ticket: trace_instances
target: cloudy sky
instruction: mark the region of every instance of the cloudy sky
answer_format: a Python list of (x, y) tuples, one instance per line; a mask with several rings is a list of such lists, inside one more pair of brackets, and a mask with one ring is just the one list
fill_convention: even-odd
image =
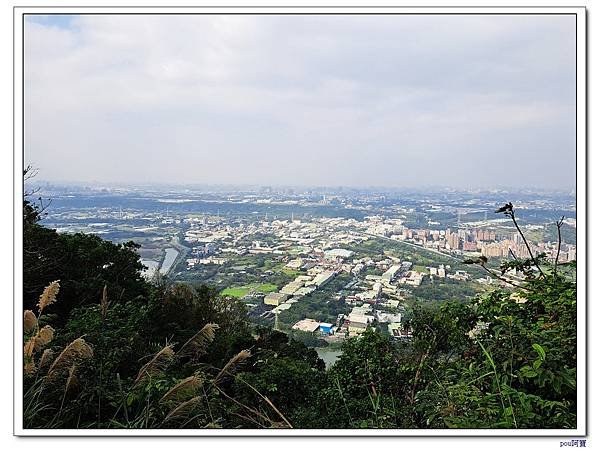
[(25, 161), (40, 169), (39, 179), (61, 181), (321, 185), (413, 187), (431, 185), (462, 187), (525, 186), (575, 188), (575, 16), (102, 16), (84, 16), (28, 16), (25, 26)]

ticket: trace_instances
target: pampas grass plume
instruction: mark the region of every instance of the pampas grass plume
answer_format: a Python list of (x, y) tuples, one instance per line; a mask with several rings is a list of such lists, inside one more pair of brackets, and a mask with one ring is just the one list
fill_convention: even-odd
[(58, 279), (48, 285), (44, 290), (40, 297), (38, 304), (39, 311), (40, 315), (44, 309), (55, 301), (60, 287)]
[(180, 418), (188, 414), (190, 410), (198, 404), (201, 400), (199, 396), (196, 396), (180, 404), (172, 410), (169, 413), (165, 418), (163, 422), (164, 423), (174, 419)]
[(236, 370), (245, 360), (251, 356), (251, 352), (248, 350), (241, 350), (238, 354), (231, 358), (225, 366), (221, 370), (215, 378), (214, 383), (217, 384), (221, 379), (227, 375), (232, 375)]
[(51, 342), (53, 338), (54, 334), (54, 330), (51, 326), (47, 325), (41, 329), (39, 330), (38, 335), (39, 340), (42, 345), (44, 346)]
[(184, 379), (171, 388), (161, 399), (160, 401), (163, 402), (170, 399), (174, 399), (179, 397), (183, 394), (186, 394), (191, 392), (195, 392), (198, 387), (202, 384), (202, 380), (198, 375), (194, 375)]
[(39, 364), (39, 368), (42, 369), (49, 365), (51, 361), (54, 356), (54, 352), (50, 349), (46, 349), (42, 354)]
[(77, 362), (77, 363), (84, 359), (91, 358), (93, 355), (93, 349), (87, 344), (83, 338), (78, 338), (68, 344), (54, 361), (48, 371), (48, 376), (50, 377), (65, 367)]
[(136, 385), (147, 377), (162, 372), (168, 365), (171, 362), (175, 355), (171, 344), (164, 346), (159, 352), (157, 352), (152, 359), (141, 368), (133, 384)]
[(101, 316), (103, 321), (105, 320), (108, 310), (108, 302), (107, 289), (107, 285), (104, 285), (103, 291), (100, 304), (101, 308)]
[(30, 310), (25, 310), (24, 313), (24, 331), (25, 333), (29, 333), (33, 331), (37, 325), (38, 322), (36, 317), (34, 313)]
[(35, 350), (37, 338), (37, 336), (33, 336), (25, 343), (24, 350), (24, 356), (28, 358), (31, 358)]

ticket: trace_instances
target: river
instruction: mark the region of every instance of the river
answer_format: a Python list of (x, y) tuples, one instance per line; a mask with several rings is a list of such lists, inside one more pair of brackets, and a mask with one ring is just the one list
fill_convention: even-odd
[(160, 273), (164, 275), (168, 273), (179, 253), (175, 248), (167, 248), (165, 251), (165, 256), (164, 260), (160, 269)]
[(315, 349), (320, 358), (325, 362), (326, 368), (330, 367), (334, 364), (341, 354), (343, 352), (339, 349), (331, 349), (327, 347), (320, 347)]

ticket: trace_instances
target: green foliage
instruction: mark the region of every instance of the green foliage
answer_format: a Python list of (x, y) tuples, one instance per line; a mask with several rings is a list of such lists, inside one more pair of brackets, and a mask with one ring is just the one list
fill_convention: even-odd
[(452, 300), (468, 299), (478, 294), (481, 290), (480, 285), (474, 282), (459, 281), (448, 278), (444, 279), (436, 278), (431, 279), (427, 276), (423, 278), (421, 285), (412, 289), (411, 294), (414, 299), (426, 302), (440, 302)]
[[(434, 368), (436, 378), (429, 388), (418, 394), (421, 401), (421, 411), (429, 420), (452, 427), (494, 428), (499, 427), (530, 428), (574, 428), (576, 424), (576, 324), (575, 283), (562, 278), (551, 276), (546, 279), (531, 279), (517, 295), (497, 291), (472, 302), (463, 318), (457, 317), (457, 323), (471, 323), (466, 329), (473, 326), (461, 341), (460, 334), (456, 334), (455, 348), (463, 349), (462, 357), (450, 361), (443, 371)], [(434, 398), (444, 398), (443, 408), (438, 402), (431, 404)], [(427, 341), (433, 336), (426, 336)]]
[(406, 402), (406, 398), (412, 374), (410, 368), (404, 363), (403, 352), (391, 342), (390, 338), (374, 331), (369, 330), (361, 336), (349, 339), (344, 343), (340, 357), (328, 372), (328, 386), (320, 394), (319, 399), (323, 410), (327, 411), (322, 420), (324, 428), (404, 428), (413, 426), (413, 419)]
[(292, 339), (300, 342), (304, 344), (305, 346), (315, 348), (321, 347), (325, 347), (329, 344), (326, 341), (313, 333), (296, 330), (292, 330), (289, 334)]
[(92, 344), (97, 356), (102, 356), (101, 362), (98, 358), (94, 359), (94, 364), (101, 364), (103, 372), (110, 373), (120, 373), (122, 377), (135, 376), (136, 368), (130, 361), (137, 361), (146, 355), (148, 349), (147, 334), (145, 330), (148, 319), (148, 305), (140, 301), (130, 301), (123, 303), (116, 303), (110, 307), (104, 320), (102, 318), (100, 305), (94, 305), (79, 307), (73, 310), (65, 326), (58, 335), (56, 342), (59, 347), (63, 347), (78, 337), (85, 335), (86, 341)]
[(61, 302), (51, 306), (50, 312), (57, 314), (60, 320), (65, 319), (73, 308), (98, 302), (104, 286), (108, 285), (109, 297), (115, 301), (126, 301), (147, 295), (148, 287), (141, 277), (143, 266), (136, 251), (138, 246), (132, 242), (116, 244), (103, 240), (98, 236), (79, 233), (75, 234), (59, 234), (36, 223), (31, 223), (24, 227), (24, 262), (23, 271), (24, 307), (31, 310), (38, 300), (39, 293), (50, 281), (61, 279)]
[(210, 362), (217, 365), (223, 364), (231, 355), (251, 346), (252, 342), (249, 325), (246, 319), (246, 309), (242, 303), (234, 299), (229, 299), (218, 296), (215, 290), (205, 286), (195, 288), (179, 282), (168, 286), (159, 287), (152, 296), (149, 303), (146, 333), (157, 343), (172, 342), (181, 344), (187, 341), (206, 323), (217, 323), (221, 330), (213, 345)]

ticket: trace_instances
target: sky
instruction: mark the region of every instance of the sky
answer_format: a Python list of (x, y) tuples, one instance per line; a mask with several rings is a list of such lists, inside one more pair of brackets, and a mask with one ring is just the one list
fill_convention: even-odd
[(506, 186), (575, 189), (575, 16), (525, 15), (319, 15), (131, 15), (27, 16), (25, 23), (25, 162), (39, 169), (38, 178), (49, 181), (135, 183), (420, 187), (435, 185), (462, 188)]

